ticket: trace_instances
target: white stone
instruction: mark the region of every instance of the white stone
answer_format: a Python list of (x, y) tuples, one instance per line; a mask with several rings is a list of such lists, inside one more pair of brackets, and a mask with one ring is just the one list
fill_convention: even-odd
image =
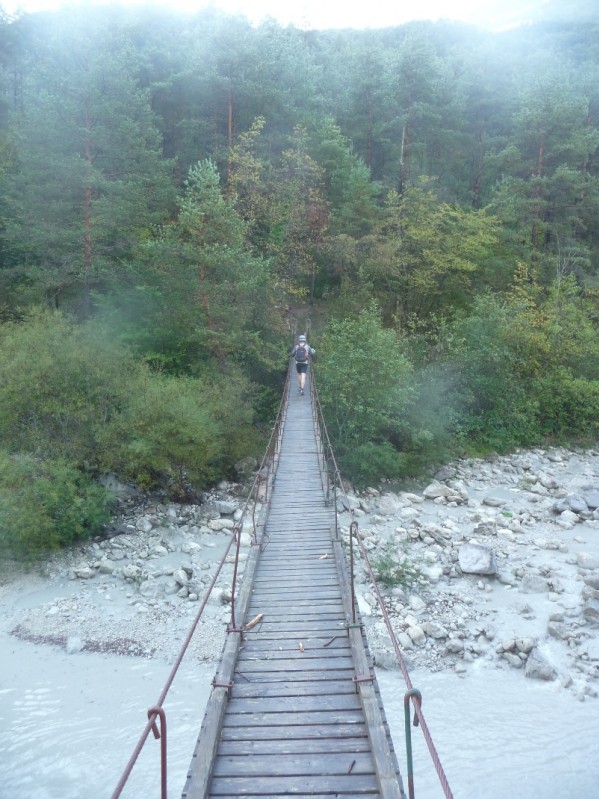
[(68, 655), (76, 654), (82, 651), (84, 647), (84, 643), (80, 637), (70, 636), (67, 640), (65, 648)]
[(471, 574), (492, 575), (497, 572), (497, 567), (495, 554), (492, 548), (484, 545), (469, 543), (460, 546), (458, 554), (460, 568), (465, 573)]

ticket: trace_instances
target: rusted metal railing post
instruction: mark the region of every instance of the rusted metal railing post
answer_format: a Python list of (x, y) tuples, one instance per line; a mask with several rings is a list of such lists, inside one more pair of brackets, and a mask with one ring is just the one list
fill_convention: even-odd
[[(152, 725), (152, 732), (155, 739), (160, 740), (161, 752), (161, 799), (167, 799), (167, 737), (166, 714), (162, 707), (156, 706), (148, 709), (148, 718)], [(156, 724), (156, 717), (160, 718), (160, 730)]]

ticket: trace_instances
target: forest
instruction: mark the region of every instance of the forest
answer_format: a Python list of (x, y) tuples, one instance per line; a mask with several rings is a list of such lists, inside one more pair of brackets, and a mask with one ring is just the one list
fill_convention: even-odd
[(294, 333), (307, 332), (318, 353), (316, 373), (321, 400), (343, 473), (357, 487), (414, 477), (443, 460), (555, 443), (592, 447), (599, 431), (599, 17), (585, 0), (533, 23), (497, 33), (449, 22), (420, 22), (379, 30), (304, 30), (270, 21), (257, 25), (210, 9), (188, 16), (157, 8), (82, 8), (15, 16), (0, 10), (0, 556), (27, 558), (98, 533), (110, 517), (113, 504), (103, 474), (184, 501), (223, 479), (236, 479), (236, 463), (262, 452), (280, 398)]

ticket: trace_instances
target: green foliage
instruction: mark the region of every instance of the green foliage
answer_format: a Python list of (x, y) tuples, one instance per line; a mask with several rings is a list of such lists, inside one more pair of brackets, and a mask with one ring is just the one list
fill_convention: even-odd
[(190, 379), (176, 379), (149, 374), (135, 386), (135, 392), (118, 418), (108, 428), (102, 442), (106, 470), (114, 470), (141, 486), (154, 487), (164, 481), (165, 476), (174, 481), (175, 493), (183, 495), (186, 481), (201, 488), (217, 476), (213, 465), (218, 455), (221, 429), (211, 415), (211, 410), (203, 404), (199, 381)]
[(46, 460), (20, 455), (14, 456), (0, 449), (0, 556), (29, 560), (63, 546), (70, 545), (100, 532), (109, 519), (111, 508), (111, 497), (104, 489), (61, 458)]
[(340, 468), (343, 474), (350, 476), (355, 485), (361, 488), (379, 483), (381, 478), (395, 479), (404, 476), (408, 470), (407, 466), (408, 460), (404, 454), (399, 452), (390, 442), (384, 442), (376, 443), (367, 441), (350, 449), (341, 447), (338, 459)]
[[(179, 204), (179, 215), (173, 223), (163, 227), (142, 245), (136, 266), (137, 298), (141, 313), (130, 326), (132, 340), (149, 362), (172, 373), (196, 374), (217, 363), (221, 367), (230, 361), (242, 363), (246, 357), (263, 364), (269, 361), (269, 349), (263, 341), (269, 338), (274, 325), (272, 313), (273, 291), (270, 282), (270, 267), (267, 261), (252, 254), (245, 240), (247, 225), (236, 212), (233, 201), (223, 194), (217, 169), (212, 161), (202, 161), (191, 168)], [(123, 316), (129, 311), (125, 303), (116, 315)]]
[(535, 387), (538, 397), (541, 430), (544, 436), (553, 437), (561, 441), (583, 440), (594, 443), (599, 435), (599, 380), (590, 380), (575, 376), (568, 370), (563, 368), (554, 371), (547, 376), (538, 380)]
[(114, 421), (128, 401), (140, 370), (129, 354), (112, 342), (93, 326), (75, 326), (57, 313), (40, 313), (24, 324), (5, 325), (0, 330), (0, 441), (11, 451), (32, 453), (44, 457), (63, 457), (84, 468), (97, 469), (101, 455), (99, 439), (103, 430)]
[(74, 466), (90, 472), (114, 471), (145, 486), (164, 485), (168, 480), (178, 493), (188, 481), (199, 488), (227, 474), (238, 457), (255, 452), (258, 445), (256, 432), (251, 423), (251, 396), (242, 378), (204, 380), (163, 376), (154, 373), (114, 342), (96, 325), (75, 326), (57, 314), (44, 313), (22, 325), (8, 325), (1, 329), (0, 376), (0, 443), (12, 452), (32, 453), (41, 458), (66, 458)]
[[(28, 15), (0, 24), (0, 319), (23, 323), (0, 328), (0, 444), (10, 451), (54, 462), (63, 458), (86, 474), (110, 467), (149, 486), (168, 481), (178, 492), (189, 479), (202, 486), (228, 473), (234, 460), (259, 446), (253, 413), (267, 420), (280, 384), (278, 355), (297, 315), (286, 304), (309, 297), (316, 340), (319, 319), (335, 316), (318, 346), (322, 398), (341, 464), (358, 483), (409, 473), (460, 448), (501, 449), (538, 442), (544, 436), (593, 436), (599, 362), (597, 288), (599, 193), (597, 23), (556, 20), (494, 35), (459, 25), (421, 23), (378, 31), (302, 31), (269, 22), (260, 26), (210, 10), (187, 19), (163, 10), (112, 7)], [(57, 317), (30, 314), (36, 304), (66, 309), (94, 322), (76, 327)]]
[(427, 582), (417, 563), (409, 557), (405, 545), (402, 550), (392, 543), (388, 543), (381, 554), (372, 560), (373, 572), (377, 581), (388, 587), (400, 586), (405, 589), (409, 589)]
[(514, 337), (514, 314), (503, 304), (489, 296), (480, 298), (475, 302), (472, 314), (453, 325), (451, 342), (455, 368), (458, 374), (456, 385), (459, 403), (457, 430), (460, 437), (485, 449), (504, 451), (514, 446), (533, 444), (539, 440), (538, 409), (535, 397), (531, 391), (525, 363), (520, 359), (519, 340)]
[(449, 313), (454, 306), (463, 307), (473, 294), (476, 273), (484, 264), (497, 240), (497, 221), (482, 211), (469, 211), (439, 201), (433, 192), (427, 185), (423, 187), (410, 187), (401, 195), (394, 191), (389, 193), (382, 223), (371, 239), (371, 247), (361, 269), (361, 278), (371, 285), (388, 322), (395, 318), (404, 324), (409, 315), (416, 314), (423, 317), (443, 309)]
[(386, 442), (399, 428), (401, 417), (410, 399), (410, 363), (403, 357), (395, 332), (382, 327), (378, 309), (373, 305), (359, 312), (357, 317), (331, 322), (325, 332), (320, 346), (317, 376), (323, 410), (332, 436), (341, 458), (350, 470), (350, 475), (355, 479), (369, 475), (373, 478), (385, 475), (388, 469), (395, 476), (401, 465)]

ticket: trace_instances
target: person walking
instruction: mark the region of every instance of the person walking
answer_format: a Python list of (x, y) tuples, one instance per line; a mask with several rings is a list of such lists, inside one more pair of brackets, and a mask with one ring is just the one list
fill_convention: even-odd
[(309, 361), (314, 359), (316, 352), (308, 343), (306, 336), (302, 334), (298, 338), (297, 342), (292, 349), (291, 356), (295, 358), (297, 375), (298, 375), (298, 390), (302, 396), (304, 393), (305, 384)]

